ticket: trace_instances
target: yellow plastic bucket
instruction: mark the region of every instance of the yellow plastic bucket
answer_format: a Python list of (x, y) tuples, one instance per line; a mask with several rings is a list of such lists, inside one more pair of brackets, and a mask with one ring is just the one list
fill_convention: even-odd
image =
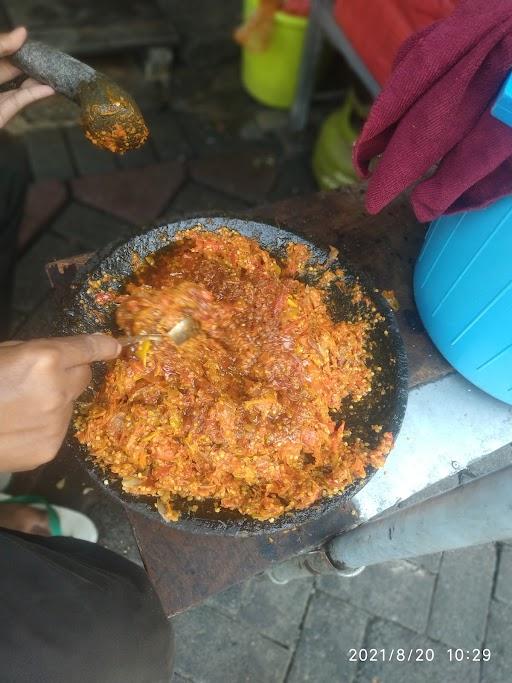
[[(254, 52), (242, 47), (242, 81), (246, 89), (255, 99), (268, 106), (279, 108), (290, 108), (293, 102), (296, 91), (305, 35), (308, 19), (304, 17), (292, 15), (282, 12), (276, 12), (274, 19), (274, 26), (271, 41), (266, 50), (262, 52)], [(244, 0), (244, 18), (248, 17), (257, 7), (259, 0)]]

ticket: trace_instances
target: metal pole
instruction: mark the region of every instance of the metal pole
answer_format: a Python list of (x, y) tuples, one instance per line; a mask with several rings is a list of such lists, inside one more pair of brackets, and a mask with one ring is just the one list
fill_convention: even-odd
[(318, 11), (320, 0), (312, 0), (310, 8), (309, 25), (306, 33), (302, 57), (300, 67), (299, 78), (294, 101), (290, 114), (290, 126), (292, 131), (297, 132), (303, 130), (307, 122), (315, 82), (316, 72), (323, 41), (322, 29), (318, 20)]
[(323, 556), (307, 559), (307, 554), (275, 566), (271, 571), (271, 578), (279, 583), (286, 583), (289, 579), (314, 573), (336, 572), (345, 575), (356, 568), (377, 564), (391, 560), (411, 558), (427, 554), (512, 538), (512, 465), (476, 479), (412, 506), (398, 510), (377, 520), (368, 522), (331, 540), (325, 548), (312, 554)]
[(341, 52), (349, 65), (360, 79), (372, 96), (376, 97), (380, 91), (380, 86), (350, 43), (342, 29), (336, 22), (333, 15), (333, 0), (312, 0), (310, 9), (309, 24), (305, 40), (301, 62), (297, 90), (290, 114), (290, 128), (296, 132), (303, 130), (307, 122), (315, 81), (316, 71), (325, 34), (337, 50)]
[(354, 49), (342, 29), (335, 20), (333, 16), (333, 5), (332, 0), (320, 0), (317, 12), (317, 20), (330, 41), (343, 55), (350, 66), (366, 87), (370, 94), (374, 97), (378, 95), (381, 89), (379, 84), (370, 72), (358, 54)]

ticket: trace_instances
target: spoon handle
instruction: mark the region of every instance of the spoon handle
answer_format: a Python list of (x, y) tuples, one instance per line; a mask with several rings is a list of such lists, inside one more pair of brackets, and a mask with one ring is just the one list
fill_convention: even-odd
[(146, 340), (155, 341), (169, 340), (170, 339), (168, 335), (158, 334), (140, 334), (142, 335), (122, 336), (115, 339), (123, 346), (128, 346), (140, 343), (146, 341)]
[(144, 334), (128, 336), (122, 336), (117, 339), (122, 346), (131, 345), (148, 340), (153, 341), (171, 340), (178, 346), (182, 344), (196, 334), (199, 330), (199, 326), (191, 317), (185, 317), (177, 323), (165, 334)]

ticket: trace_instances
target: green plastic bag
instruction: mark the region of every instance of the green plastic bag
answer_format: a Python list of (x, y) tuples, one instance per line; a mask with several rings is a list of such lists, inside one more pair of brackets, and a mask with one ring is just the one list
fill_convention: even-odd
[(329, 115), (322, 125), (314, 149), (312, 163), (313, 173), (320, 188), (324, 190), (332, 190), (344, 185), (356, 183), (358, 179), (352, 164), (352, 150), (353, 144), (359, 134), (359, 130), (352, 123), (354, 113), (361, 119), (366, 117), (368, 109), (359, 102), (354, 92), (350, 91), (342, 107)]

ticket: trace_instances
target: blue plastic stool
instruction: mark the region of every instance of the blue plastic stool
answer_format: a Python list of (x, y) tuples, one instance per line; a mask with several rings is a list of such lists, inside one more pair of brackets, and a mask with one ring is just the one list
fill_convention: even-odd
[[(512, 405), (512, 196), (506, 196), (486, 208), (441, 217), (431, 224), (414, 272), (414, 293), (419, 313), (427, 331), (441, 353), (466, 378), (486, 392)], [(493, 116), (512, 126), (512, 76), (508, 77), (492, 110)]]

